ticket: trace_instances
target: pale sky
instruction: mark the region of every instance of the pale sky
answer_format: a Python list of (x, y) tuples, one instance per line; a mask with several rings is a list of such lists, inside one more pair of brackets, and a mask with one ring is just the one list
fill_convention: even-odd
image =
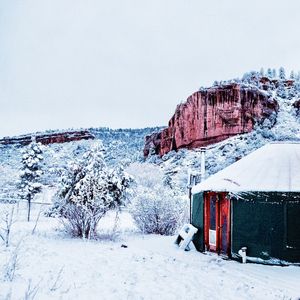
[(248, 1), (230, 0), (79, 0), (0, 0), (0, 137), (49, 129), (90, 127), (135, 128), (150, 126), (167, 125), (177, 105), (202, 86), (209, 86), (216, 80), (224, 80), (242, 76), (244, 72), (270, 67), (277, 68), (283, 66), (288, 70), (300, 71), (300, 16), (300, 0), (254, 0)]

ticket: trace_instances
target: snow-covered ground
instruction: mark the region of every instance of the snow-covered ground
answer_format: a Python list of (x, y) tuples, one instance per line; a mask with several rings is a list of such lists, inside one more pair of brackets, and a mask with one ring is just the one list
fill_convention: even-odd
[[(178, 249), (174, 242), (175, 237), (171, 237), (152, 235), (142, 235), (136, 229), (128, 212), (123, 212), (120, 218), (118, 234), (112, 234), (115, 216), (112, 212), (101, 221), (99, 228), (99, 240), (91, 241), (70, 238), (62, 231), (62, 227), (57, 219), (41, 216), (34, 234), (32, 232), (39, 209), (36, 208), (31, 222), (25, 222), (26, 211), (21, 204), (16, 221), (13, 225), (11, 244), (8, 248), (0, 245), (0, 299), (159, 299), (296, 299), (300, 298), (300, 267), (295, 266), (283, 267), (252, 264), (242, 264), (238, 262), (223, 259), (213, 254), (203, 254), (195, 251), (185, 252)], [(13, 256), (17, 253), (15, 273), (11, 282), (7, 277), (7, 264), (14, 261)]]

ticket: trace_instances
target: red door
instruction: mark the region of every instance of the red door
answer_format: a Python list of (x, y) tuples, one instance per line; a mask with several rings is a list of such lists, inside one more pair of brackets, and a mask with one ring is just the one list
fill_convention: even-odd
[(209, 251), (213, 251), (225, 255), (230, 255), (230, 201), (226, 197), (226, 193), (220, 193), (210, 192), (205, 194), (205, 201), (204, 224), (204, 236), (206, 249)]

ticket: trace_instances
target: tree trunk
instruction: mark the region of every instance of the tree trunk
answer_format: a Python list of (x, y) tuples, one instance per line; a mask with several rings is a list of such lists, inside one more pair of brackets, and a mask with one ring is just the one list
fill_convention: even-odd
[(31, 197), (29, 197), (28, 200), (28, 213), (27, 220), (29, 223), (30, 219), (31, 207)]

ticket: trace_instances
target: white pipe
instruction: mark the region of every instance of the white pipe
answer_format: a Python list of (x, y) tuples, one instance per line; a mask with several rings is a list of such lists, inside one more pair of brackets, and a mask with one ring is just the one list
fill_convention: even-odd
[(188, 169), (188, 173), (187, 186), (189, 188), (191, 188), (192, 183), (191, 179), (192, 173), (191, 169)]
[(205, 156), (206, 148), (203, 147), (199, 150), (201, 150), (201, 183), (205, 178)]
[(246, 263), (247, 259), (246, 250), (247, 252), (247, 247), (242, 247), (238, 252), (238, 253), (242, 258), (242, 263)]

